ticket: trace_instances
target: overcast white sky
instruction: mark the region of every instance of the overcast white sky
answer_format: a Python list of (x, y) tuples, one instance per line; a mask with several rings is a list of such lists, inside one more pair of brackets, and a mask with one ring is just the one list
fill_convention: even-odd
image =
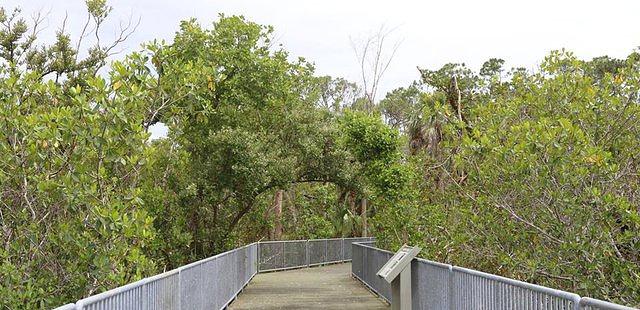
[[(448, 62), (463, 62), (476, 69), (491, 56), (506, 59), (508, 67), (519, 66), (534, 68), (551, 49), (567, 48), (585, 59), (606, 54), (615, 57), (624, 57), (640, 44), (639, 0), (579, 1), (550, 0), (518, 1), (487, 0), (483, 1), (452, 0), (430, 1), (406, 0), (381, 1), (373, 0), (277, 0), (273, 1), (245, 0), (184, 0), (180, 1), (158, 0), (109, 0), (109, 4), (113, 6), (112, 23), (132, 17), (142, 19), (139, 28), (126, 44), (127, 51), (138, 49), (140, 43), (156, 38), (171, 40), (181, 20), (195, 16), (204, 26), (217, 18), (218, 13), (243, 15), (253, 21), (274, 26), (279, 40), (293, 56), (302, 56), (316, 64), (318, 74), (344, 77), (358, 82), (359, 69), (350, 41), (350, 37), (365, 37), (383, 24), (396, 29), (392, 35), (402, 43), (384, 79), (379, 97), (383, 97), (387, 90), (406, 85), (419, 77), (415, 66), (435, 69)], [(79, 29), (87, 14), (83, 0), (0, 0), (0, 4), (6, 8), (22, 7), (24, 12), (29, 14), (38, 10), (51, 11), (48, 22), (53, 32), (67, 12), (71, 28)], [(113, 33), (114, 29), (105, 29), (105, 35)]]

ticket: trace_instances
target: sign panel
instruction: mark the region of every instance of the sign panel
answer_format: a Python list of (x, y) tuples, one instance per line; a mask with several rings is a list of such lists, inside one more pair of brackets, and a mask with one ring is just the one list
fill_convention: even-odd
[(400, 272), (409, 265), (412, 260), (419, 252), (422, 249), (418, 247), (411, 247), (404, 244), (396, 253), (377, 273), (377, 275), (383, 278), (388, 282), (391, 283)]

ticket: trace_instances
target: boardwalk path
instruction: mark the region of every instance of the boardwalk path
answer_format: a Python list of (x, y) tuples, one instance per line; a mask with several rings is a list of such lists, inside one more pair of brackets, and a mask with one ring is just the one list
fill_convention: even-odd
[(229, 309), (235, 310), (248, 309), (375, 309), (389, 309), (388, 305), (370, 292), (360, 283), (351, 277), (351, 263), (344, 263), (312, 268), (308, 268), (286, 271), (257, 274), (245, 289), (239, 296), (237, 300), (230, 305)]

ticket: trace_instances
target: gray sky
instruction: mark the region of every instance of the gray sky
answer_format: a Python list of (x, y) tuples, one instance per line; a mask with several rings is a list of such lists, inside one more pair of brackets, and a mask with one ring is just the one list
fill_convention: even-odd
[[(126, 20), (130, 16), (142, 18), (139, 28), (126, 44), (126, 51), (136, 50), (140, 43), (156, 38), (171, 40), (180, 20), (196, 17), (204, 26), (216, 19), (219, 13), (242, 15), (253, 21), (274, 26), (278, 40), (294, 56), (302, 56), (316, 64), (318, 74), (344, 77), (359, 83), (359, 67), (350, 42), (350, 37), (363, 38), (378, 29), (382, 24), (395, 29), (392, 35), (395, 40), (403, 41), (384, 79), (378, 97), (383, 97), (387, 90), (406, 85), (419, 77), (415, 66), (435, 69), (448, 62), (464, 62), (476, 70), (490, 56), (507, 60), (507, 67), (518, 66), (533, 68), (553, 49), (565, 48), (584, 58), (606, 55), (624, 57), (640, 44), (640, 26), (638, 22), (639, 0), (578, 1), (550, 0), (520, 1), (487, 0), (483, 1), (463, 0), (426, 1), (400, 0), (387, 1), (309, 0), (279, 0), (275, 1), (241, 0), (186, 0), (180, 1), (158, 0), (110, 0), (109, 4), (114, 8), (111, 18), (111, 25), (117, 25), (118, 20)], [(48, 18), (49, 32), (53, 32), (67, 12), (69, 19), (69, 29), (79, 29), (86, 16), (84, 0), (0, 0), (0, 4), (6, 8), (21, 6), (24, 12), (29, 14), (38, 10), (51, 11)], [(114, 29), (105, 28), (105, 36), (113, 35)]]

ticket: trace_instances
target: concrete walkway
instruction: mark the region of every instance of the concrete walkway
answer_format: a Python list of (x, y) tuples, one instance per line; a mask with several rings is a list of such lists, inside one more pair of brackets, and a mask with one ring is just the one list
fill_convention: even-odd
[(344, 263), (325, 266), (257, 274), (236, 300), (228, 308), (233, 310), (248, 309), (389, 309), (388, 305), (369, 291), (359, 282), (351, 277), (351, 263)]

